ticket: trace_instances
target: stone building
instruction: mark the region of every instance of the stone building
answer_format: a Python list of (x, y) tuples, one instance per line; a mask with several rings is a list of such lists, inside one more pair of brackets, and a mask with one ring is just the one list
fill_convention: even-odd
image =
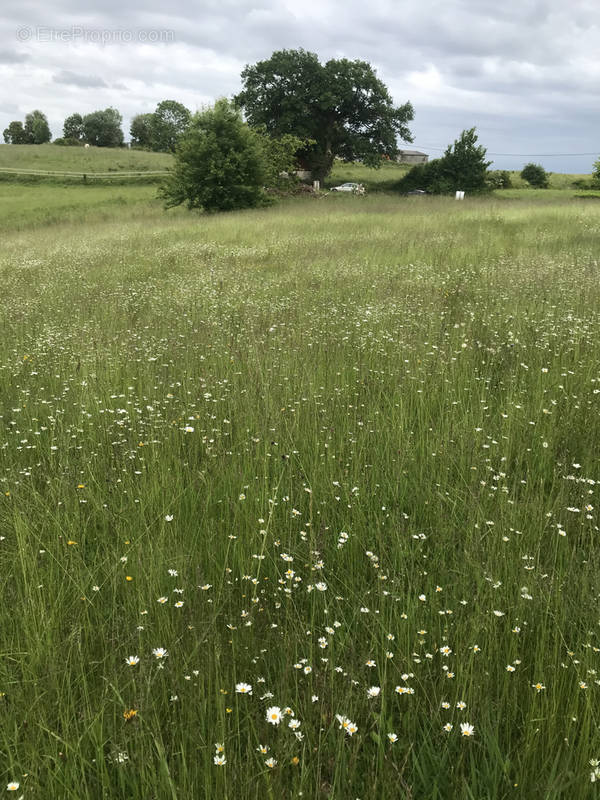
[(397, 159), (398, 163), (415, 165), (416, 164), (423, 164), (428, 162), (428, 155), (419, 151), (402, 149), (398, 151)]

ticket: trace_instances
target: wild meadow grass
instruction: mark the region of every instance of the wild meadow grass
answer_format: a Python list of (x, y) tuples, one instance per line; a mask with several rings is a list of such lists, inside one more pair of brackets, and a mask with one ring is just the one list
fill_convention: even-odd
[(598, 507), (600, 404), (599, 208), (576, 201), (549, 203), (329, 197), (299, 201), (260, 211), (214, 216), (163, 212), (157, 203), (85, 213), (82, 223), (5, 228), (0, 259), (0, 630), (1, 778), (25, 800), (253, 798), (593, 798), (598, 789), (600, 681)]
[(32, 238), (44, 237), (47, 228), (60, 224), (63, 237), (67, 226), (80, 227), (88, 222), (98, 225), (102, 221), (139, 219), (140, 215), (159, 208), (156, 186), (135, 184), (113, 187), (90, 185), (60, 185), (44, 183), (4, 183), (0, 181), (0, 232), (2, 236), (18, 231), (35, 230)]
[(128, 148), (78, 147), (45, 144), (41, 145), (0, 145), (0, 168), (48, 171), (96, 173), (112, 172), (151, 171), (169, 169), (173, 162), (173, 156), (168, 153), (157, 153)]

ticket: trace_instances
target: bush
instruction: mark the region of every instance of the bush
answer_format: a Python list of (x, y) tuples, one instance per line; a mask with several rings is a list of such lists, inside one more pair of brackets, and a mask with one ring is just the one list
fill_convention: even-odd
[(441, 159), (435, 159), (425, 164), (420, 164), (415, 166), (407, 172), (405, 176), (400, 180), (396, 186), (398, 190), (404, 193), (418, 189), (423, 189), (433, 192), (440, 186), (441, 176), (441, 171), (440, 167)]
[(53, 145), (64, 146), (70, 146), (83, 147), (84, 143), (72, 137), (59, 137), (53, 141)]
[(510, 173), (505, 170), (495, 170), (491, 171), (488, 171), (486, 178), (486, 183), (490, 189), (505, 189), (512, 188), (512, 183)]
[(226, 99), (218, 100), (213, 108), (194, 115), (188, 128), (182, 135), (177, 146), (173, 173), (161, 188), (160, 195), (164, 200), (167, 208), (186, 203), (189, 209), (200, 208), (210, 212), (240, 209), (259, 206), (264, 200), (263, 189), (268, 173), (261, 136), (244, 123), (239, 112)]
[(534, 188), (548, 188), (549, 184), (549, 175), (541, 165), (530, 163), (523, 168), (519, 176)]
[(593, 177), (590, 179), (577, 179), (572, 182), (571, 186), (576, 189), (583, 190), (598, 190), (600, 187), (600, 179)]

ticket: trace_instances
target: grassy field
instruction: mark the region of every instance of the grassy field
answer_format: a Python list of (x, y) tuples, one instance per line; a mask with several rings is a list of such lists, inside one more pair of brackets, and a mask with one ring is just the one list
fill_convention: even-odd
[(598, 517), (600, 364), (599, 208), (593, 203), (426, 199), (383, 196), (305, 198), (260, 211), (206, 217), (181, 211), (167, 213), (139, 186), (126, 196), (121, 186), (104, 197), (67, 188), (34, 202), (23, 193), (11, 218), (3, 214), (0, 311), (0, 629), (1, 779), (19, 783), (24, 800), (326, 798), (463, 799), (596, 797), (591, 759), (600, 759), (600, 666)]
[(83, 172), (88, 174), (112, 172), (139, 172), (170, 169), (173, 158), (170, 154), (148, 152), (141, 150), (131, 150), (127, 148), (71, 147), (64, 147), (51, 144), (43, 145), (0, 145), (0, 168), (7, 168), (37, 171)]
[(122, 185), (115, 189), (94, 185), (84, 186), (80, 185), (60, 186), (45, 184), (0, 183), (0, 233), (7, 233), (19, 230), (34, 229), (57, 225), (72, 225), (78, 227), (87, 222), (97, 224), (103, 220), (113, 221), (117, 218), (124, 222), (129, 219), (138, 220), (143, 213), (160, 208), (155, 185)]

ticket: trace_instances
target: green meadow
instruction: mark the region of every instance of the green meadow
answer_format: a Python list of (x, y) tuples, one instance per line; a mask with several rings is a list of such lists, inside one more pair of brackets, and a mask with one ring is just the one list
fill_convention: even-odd
[(157, 153), (127, 148), (117, 149), (113, 148), (60, 146), (52, 144), (42, 145), (0, 145), (0, 169), (8, 170), (73, 172), (90, 174), (101, 173), (139, 172), (169, 170), (174, 158), (169, 153)]
[(600, 666), (598, 510), (600, 419), (600, 205), (561, 195), (544, 200), (404, 198), (389, 195), (304, 197), (261, 210), (210, 216), (162, 209), (152, 186), (68, 187), (3, 183), (0, 187), (0, 638), (1, 778), (27, 800), (262, 798), (464, 800), (595, 798), (600, 754)]

